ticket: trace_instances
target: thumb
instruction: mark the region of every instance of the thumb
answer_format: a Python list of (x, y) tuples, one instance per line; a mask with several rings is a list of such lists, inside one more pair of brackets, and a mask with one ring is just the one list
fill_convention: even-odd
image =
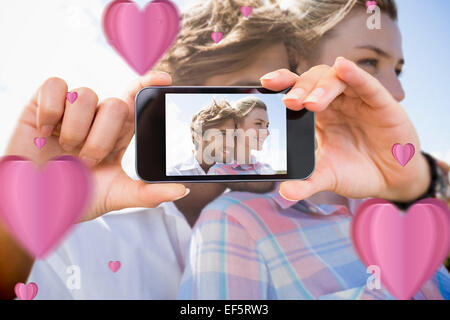
[(111, 196), (109, 200), (110, 206), (109, 211), (120, 210), (126, 208), (138, 207), (151, 208), (157, 207), (159, 205), (164, 202), (171, 202), (182, 198), (188, 195), (190, 191), (184, 185), (172, 183), (162, 184), (149, 184), (142, 181), (136, 181), (127, 176), (120, 183), (116, 183), (111, 187), (114, 188), (110, 194)]
[(168, 73), (160, 71), (150, 71), (150, 72), (132, 82), (128, 87), (126, 91), (124, 99), (128, 104), (132, 110), (130, 110), (134, 116), (134, 105), (135, 99), (140, 90), (146, 87), (151, 86), (168, 86), (172, 85), (172, 78)]
[(299, 181), (286, 181), (281, 183), (280, 188), (280, 195), (288, 200), (294, 201), (298, 201), (306, 199), (319, 192), (323, 191), (332, 190), (334, 183), (333, 175), (329, 175), (324, 171), (317, 168), (316, 169), (311, 177), (305, 180)]

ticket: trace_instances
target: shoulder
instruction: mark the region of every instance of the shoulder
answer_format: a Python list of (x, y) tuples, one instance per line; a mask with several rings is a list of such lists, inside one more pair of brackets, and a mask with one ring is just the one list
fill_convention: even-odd
[(208, 170), (207, 174), (210, 175), (219, 175), (228, 174), (227, 169), (229, 166), (225, 164), (220, 164), (216, 163)]
[(257, 162), (255, 166), (256, 166), (257, 172), (260, 174), (274, 174), (276, 173), (269, 164), (264, 163), (260, 162)]

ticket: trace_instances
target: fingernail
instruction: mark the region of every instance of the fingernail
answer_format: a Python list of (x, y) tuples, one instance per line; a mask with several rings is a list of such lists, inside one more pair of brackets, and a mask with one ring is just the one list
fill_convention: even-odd
[(290, 199), (283, 194), (284, 193), (279, 192), (280, 195), (286, 200), (294, 202), (298, 202), (298, 200), (296, 200)]
[(305, 92), (305, 90), (301, 88), (296, 88), (292, 90), (287, 94), (285, 96), (283, 99), (284, 100), (299, 100), (304, 96)]
[(189, 188), (186, 188), (186, 190), (184, 194), (178, 198), (177, 197), (174, 201), (181, 199), (187, 196), (188, 194), (189, 196), (190, 190)]
[(152, 71), (146, 75), (142, 76), (143, 81), (141, 82), (146, 83), (148, 82), (156, 77), (160, 80), (166, 82), (171, 81), (171, 76), (165, 72), (159, 71)]
[(320, 98), (325, 94), (325, 90), (321, 88), (316, 88), (304, 101), (303, 103), (305, 104), (308, 103), (315, 103), (319, 102)]
[(93, 167), (97, 164), (97, 160), (87, 157), (81, 157), (81, 160), (89, 167)]
[(275, 78), (279, 76), (279, 72), (277, 71), (273, 72), (271, 72), (261, 77), (259, 80), (270, 80)]
[(51, 135), (54, 129), (54, 126), (49, 125), (45, 125), (41, 127), (40, 132), (41, 136), (43, 137), (47, 137)]

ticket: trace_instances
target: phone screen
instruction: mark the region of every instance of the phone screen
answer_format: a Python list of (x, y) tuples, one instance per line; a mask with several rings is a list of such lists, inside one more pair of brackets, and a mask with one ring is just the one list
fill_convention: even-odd
[(166, 94), (165, 100), (166, 128), (165, 140), (166, 146), (166, 176), (220, 175), (264, 175), (287, 174), (287, 152), (286, 109), (282, 102), (283, 94), (262, 94), (255, 90), (254, 92), (243, 94), (231, 94), (199, 93), (195, 94), (175, 93)]

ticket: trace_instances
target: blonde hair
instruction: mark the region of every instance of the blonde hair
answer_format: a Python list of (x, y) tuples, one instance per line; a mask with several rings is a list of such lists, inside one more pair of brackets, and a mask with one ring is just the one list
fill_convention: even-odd
[(253, 109), (258, 108), (262, 109), (266, 111), (267, 111), (267, 107), (263, 101), (255, 97), (251, 96), (250, 97), (246, 97), (238, 100), (233, 104), (233, 107), (236, 113), (237, 120), (239, 121), (246, 117)]
[[(306, 58), (318, 50), (314, 45), (347, 16), (350, 11), (355, 8), (366, 8), (365, 0), (302, 0), (288, 1), (290, 7), (283, 7), (284, 0), (199, 0), (182, 14), (182, 28), (177, 38), (172, 46), (155, 67), (155, 69), (167, 72), (172, 75), (173, 85), (190, 85), (199, 86), (204, 85), (205, 79), (219, 74), (235, 72), (248, 65), (260, 50), (277, 42), (283, 42), (287, 50), (290, 70), (296, 73), (300, 58)], [(377, 0), (377, 5), (393, 19), (397, 20), (397, 8), (394, 0)], [(246, 19), (240, 13), (240, 6), (251, 6), (253, 10), (252, 14)], [(211, 39), (212, 31), (219, 31), (223, 33), (223, 40), (217, 44)]]
[(202, 136), (205, 131), (219, 125), (228, 119), (232, 119), (236, 122), (236, 112), (226, 100), (224, 100), (217, 102), (214, 98), (213, 101), (207, 108), (203, 109), (193, 116), (190, 127), (192, 136), (192, 140), (196, 148), (198, 147), (197, 142), (197, 137)]
[[(297, 0), (289, 7), (298, 17), (295, 23), (297, 28), (304, 31), (301, 36), (305, 46), (309, 48), (321, 39), (324, 35), (330, 31), (350, 13), (354, 9), (361, 9), (366, 10), (366, 0)], [(398, 19), (398, 14), (395, 0), (377, 0), (377, 5), (381, 11), (385, 13), (395, 21)], [(283, 0), (279, 1), (283, 4)]]
[[(182, 14), (182, 28), (173, 45), (155, 68), (167, 72), (172, 76), (174, 85), (203, 85), (206, 78), (216, 75), (238, 71), (250, 63), (255, 54), (264, 48), (283, 41), (287, 50), (291, 70), (296, 70), (298, 62), (298, 53), (301, 49), (301, 43), (298, 39), (298, 30), (294, 24), (297, 17), (288, 10), (284, 11), (272, 0), (265, 4), (263, 0), (199, 0)], [(253, 12), (248, 18), (244, 18), (240, 12), (240, 6), (252, 6)], [(219, 31), (223, 33), (223, 38), (217, 45), (211, 38), (212, 31)]]

